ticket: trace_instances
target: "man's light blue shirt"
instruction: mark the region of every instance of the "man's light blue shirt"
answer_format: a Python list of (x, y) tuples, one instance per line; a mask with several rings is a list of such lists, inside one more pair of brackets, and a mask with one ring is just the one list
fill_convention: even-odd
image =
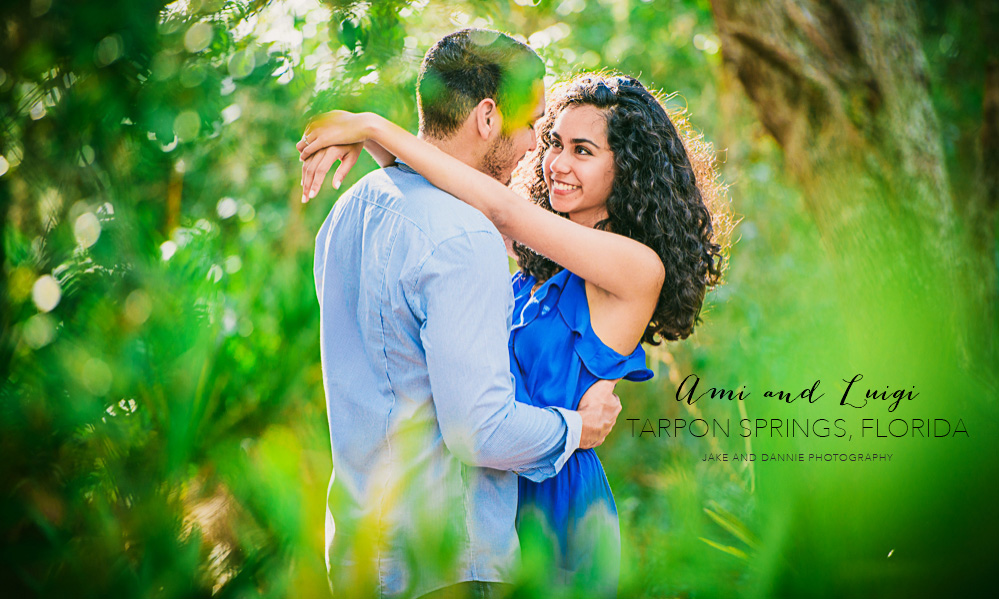
[(516, 532), (517, 474), (537, 481), (554, 475), (578, 446), (582, 425), (578, 413), (557, 408), (542, 409), (515, 401), (508, 349), (513, 300), (504, 243), (496, 228), (478, 211), (432, 185), (404, 164), (370, 173), (341, 197), (321, 228), (316, 240), (315, 279), (321, 314), (321, 352), (334, 466), (326, 506), (327, 563), (333, 587), (369, 587), (384, 597), (415, 596), (462, 581), (508, 581), (520, 555)]

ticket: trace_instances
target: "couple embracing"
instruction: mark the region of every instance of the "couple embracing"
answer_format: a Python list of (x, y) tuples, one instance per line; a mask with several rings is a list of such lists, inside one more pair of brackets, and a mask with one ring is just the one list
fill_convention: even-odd
[[(615, 596), (620, 564), (620, 538), (614, 498), (594, 448), (603, 442), (622, 408), (612, 389), (618, 380), (644, 381), (652, 377), (641, 344), (686, 338), (693, 331), (706, 291), (720, 277), (720, 249), (683, 140), (658, 99), (632, 77), (580, 75), (545, 92), (543, 61), (527, 46), (497, 31), (466, 29), (446, 36), (427, 52), (418, 78), (419, 137), (373, 114), (327, 113), (311, 123), (302, 142), (303, 188), (311, 199), (337, 159), (336, 187), (364, 149), (382, 165), (343, 194), (322, 226), (316, 241), (315, 280), (320, 305), (322, 364), (334, 461), (326, 515), (327, 559), (332, 588), (337, 596), (434, 597), (500, 597), (509, 594), (521, 556), (521, 537), (531, 530), (532, 555), (548, 558), (552, 592), (586, 596)], [(520, 266), (511, 285), (507, 248)]]

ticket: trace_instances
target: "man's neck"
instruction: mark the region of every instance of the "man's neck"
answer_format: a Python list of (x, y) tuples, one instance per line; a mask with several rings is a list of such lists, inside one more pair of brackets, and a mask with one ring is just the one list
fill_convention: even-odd
[(481, 158), (472, 151), (476, 144), (464, 143), (460, 134), (451, 137), (447, 139), (441, 139), (427, 135), (422, 131), (417, 134), (417, 137), (435, 146), (442, 151), (478, 170)]

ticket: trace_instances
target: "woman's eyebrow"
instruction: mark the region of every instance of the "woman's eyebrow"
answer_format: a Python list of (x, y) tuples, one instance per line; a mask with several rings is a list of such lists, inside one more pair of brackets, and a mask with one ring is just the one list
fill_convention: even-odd
[[(573, 138), (569, 141), (574, 144), (583, 144), (583, 143), (592, 145), (595, 149), (600, 149), (600, 146), (594, 142), (588, 139), (584, 138)], [(557, 131), (553, 130), (550, 133), (551, 136), (561, 141), (561, 137)]]
[(594, 142), (588, 139), (584, 138), (574, 138), (570, 140), (573, 144), (583, 144), (583, 143), (591, 145), (596, 149), (600, 149), (600, 146)]

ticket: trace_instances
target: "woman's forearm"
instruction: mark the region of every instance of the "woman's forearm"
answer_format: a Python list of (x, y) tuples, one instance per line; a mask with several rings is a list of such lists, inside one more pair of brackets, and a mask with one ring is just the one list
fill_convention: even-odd
[(381, 168), (393, 165), (396, 161), (396, 156), (387, 150), (377, 142), (371, 139), (364, 141), (364, 148), (372, 157)]
[(373, 139), (387, 151), (400, 159), (422, 175), (432, 184), (476, 208), (492, 221), (501, 232), (513, 236), (512, 232), (506, 230), (508, 209), (512, 203), (527, 203), (500, 182), (470, 166), (433, 145), (417, 137), (395, 124), (377, 115), (369, 115), (366, 129), (369, 139)]

